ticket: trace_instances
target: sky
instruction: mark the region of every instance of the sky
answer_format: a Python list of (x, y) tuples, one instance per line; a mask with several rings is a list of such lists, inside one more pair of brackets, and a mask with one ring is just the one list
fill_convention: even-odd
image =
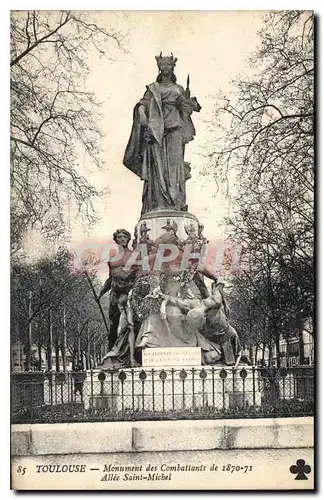
[[(100, 125), (104, 134), (102, 159), (107, 163), (105, 171), (87, 170), (85, 174), (97, 187), (109, 189), (109, 195), (95, 203), (94, 207), (101, 220), (87, 232), (76, 220), (72, 203), (68, 211), (71, 239), (67, 244), (75, 248), (85, 240), (97, 241), (109, 239), (116, 228), (124, 227), (132, 233), (139, 219), (141, 210), (142, 182), (138, 177), (123, 166), (122, 160), (131, 129), (133, 108), (145, 91), (145, 85), (155, 81), (157, 74), (155, 55), (173, 53), (178, 59), (175, 71), (179, 83), (185, 87), (187, 74), (190, 74), (191, 95), (196, 96), (202, 108), (200, 112), (192, 114), (197, 136), (186, 148), (185, 160), (190, 162), (192, 178), (187, 182), (187, 202), (191, 213), (195, 214), (205, 227), (204, 234), (209, 239), (223, 237), (222, 219), (227, 212), (227, 201), (218, 190), (212, 174), (202, 178), (199, 173), (206, 162), (205, 154), (215, 132), (211, 130), (211, 122), (216, 96), (221, 92), (226, 95), (231, 89), (231, 80), (238, 76), (251, 73), (246, 60), (256, 48), (258, 43), (257, 32), (261, 27), (264, 12), (252, 11), (150, 11), (115, 12), (105, 11), (95, 13), (90, 11), (89, 18), (119, 30), (126, 35), (123, 41), (124, 51), (118, 50), (112, 44), (109, 58), (101, 57), (94, 51), (89, 54), (90, 72), (86, 89), (92, 91), (102, 104), (101, 111), (103, 118)], [(38, 256), (48, 249), (35, 234), (31, 233), (27, 241), (27, 252)]]

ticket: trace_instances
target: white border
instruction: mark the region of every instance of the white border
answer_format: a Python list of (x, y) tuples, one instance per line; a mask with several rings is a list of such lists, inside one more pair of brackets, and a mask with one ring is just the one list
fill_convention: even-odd
[[(3, 455), (1, 463), (1, 498), (11, 497), (14, 493), (9, 491), (10, 464), (9, 459), (10, 438), (9, 429), (9, 322), (9, 211), (9, 143), (8, 139), (9, 123), (9, 71), (8, 67), (9, 41), (9, 10), (24, 10), (30, 8), (42, 10), (50, 9), (93, 10), (277, 10), (288, 10), (292, 9), (309, 10), (314, 10), (317, 16), (321, 15), (323, 2), (287, 1), (288, 0), (262, 2), (258, 1), (243, 2), (230, 0), (215, 6), (215, 1), (165, 0), (159, 4), (147, 1), (138, 2), (121, 0), (117, 1), (58, 1), (40, 1), (28, 2), (16, 0), (12, 2), (2, 2), (0, 10), (1, 83), (1, 150), (0, 186), (1, 228), (2, 244), (0, 248), (2, 269), (1, 290), (1, 330), (3, 344), (1, 360), (2, 377), (1, 382), (1, 430), (2, 434), (0, 440)], [(317, 153), (317, 163), (318, 203), (317, 210), (318, 230), (322, 229), (321, 223), (324, 219), (324, 213), (323, 203), (319, 206), (322, 183), (320, 149)], [(321, 110), (319, 93), (322, 82), (321, 64), (318, 68), (317, 95), (318, 118), (317, 127), (317, 145), (323, 144), (323, 131), (320, 125), (322, 115)], [(318, 64), (322, 60), (323, 48), (323, 36), (318, 32), (317, 40)], [(324, 343), (321, 339), (320, 348), (317, 352), (318, 370), (319, 371), (320, 360), (324, 359)], [(319, 293), (317, 299), (317, 311), (324, 310), (324, 302), (323, 295)], [(318, 239), (317, 257), (319, 261), (321, 255), (323, 230)], [(217, 493), (217, 498), (235, 498), (237, 494), (227, 494)], [(321, 283), (322, 270), (319, 263), (317, 275), (320, 287)], [(322, 335), (321, 321), (319, 317), (318, 328), (318, 336)], [(109, 493), (109, 497), (121, 498), (125, 495)], [(320, 18), (316, 29), (320, 32), (323, 20)], [(319, 455), (322, 450), (323, 439), (320, 444), (318, 440)], [(319, 487), (322, 470), (317, 472)], [(68, 498), (66, 494), (59, 493), (58, 498)], [(189, 495), (195, 498), (200, 498), (198, 493)], [(86, 497), (90, 498), (94, 495), (90, 492)], [(323, 409), (321, 403), (317, 410)], [(263, 496), (271, 498), (270, 493)], [(317, 463), (321, 468), (322, 460)], [(316, 378), (320, 381), (320, 372)], [(167, 493), (160, 496), (166, 497)]]

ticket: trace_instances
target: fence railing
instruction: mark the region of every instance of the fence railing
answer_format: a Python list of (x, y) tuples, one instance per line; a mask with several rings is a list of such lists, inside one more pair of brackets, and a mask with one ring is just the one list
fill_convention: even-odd
[(43, 422), (102, 421), (212, 418), (247, 418), (285, 416), (301, 416), (313, 414), (314, 389), (314, 367), (304, 366), (285, 368), (267, 368), (246, 366), (238, 369), (215, 367), (203, 367), (176, 369), (148, 369), (138, 368), (110, 371), (93, 370), (85, 372), (31, 372), (11, 373), (11, 411), (12, 423)]

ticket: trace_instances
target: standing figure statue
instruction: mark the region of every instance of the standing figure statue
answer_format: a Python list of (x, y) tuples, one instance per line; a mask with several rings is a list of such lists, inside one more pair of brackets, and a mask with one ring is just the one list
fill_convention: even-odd
[(150, 238), (148, 234), (151, 230), (147, 227), (147, 225), (145, 221), (141, 223), (140, 230), (140, 234), (139, 243), (143, 245), (144, 243), (147, 247), (147, 251), (149, 252), (154, 249), (155, 249), (156, 245), (156, 243), (152, 240)]
[(135, 356), (135, 345), (138, 334), (142, 328), (142, 324), (146, 324), (147, 318), (153, 313), (159, 313), (162, 303), (166, 301), (161, 295), (159, 283), (159, 278), (153, 275), (144, 275), (137, 279), (132, 289), (128, 294), (125, 310), (125, 314), (121, 314), (118, 328), (119, 332), (118, 337), (113, 347), (104, 357), (101, 364), (103, 369), (115, 369), (127, 366), (138, 367), (138, 360)]
[[(182, 242), (182, 249), (189, 246), (191, 257), (189, 260), (187, 269), (182, 272), (181, 280), (182, 284), (179, 296), (185, 298), (187, 293), (187, 298), (194, 298), (188, 294), (188, 285), (192, 279), (195, 283), (203, 299), (209, 297), (209, 293), (204, 281), (202, 273), (198, 271), (198, 267), (203, 246), (205, 245), (207, 240), (201, 234), (203, 227), (200, 223), (198, 229), (198, 235), (194, 223), (188, 223), (183, 226), (188, 237)], [(186, 290), (186, 293), (181, 293)]]
[(123, 164), (141, 178), (144, 182), (142, 201), (142, 214), (155, 210), (168, 208), (183, 211), (187, 211), (185, 183), (190, 177), (190, 171), (189, 164), (184, 161), (185, 145), (194, 138), (195, 130), (190, 116), (194, 110), (199, 112), (201, 108), (195, 97), (190, 98), (189, 77), (186, 91), (181, 85), (177, 84), (174, 70), (177, 60), (174, 56), (163, 57), (161, 53), (156, 59), (159, 71), (156, 81), (148, 85), (143, 98), (135, 105), (131, 135), (125, 152)]
[(128, 260), (132, 255), (132, 251), (127, 247), (131, 239), (131, 235), (126, 229), (117, 229), (112, 236), (114, 240), (120, 248), (120, 259), (108, 262), (109, 272), (109, 277), (104, 284), (101, 290), (98, 299), (100, 299), (105, 293), (109, 292), (109, 300), (108, 304), (110, 329), (109, 330), (109, 347), (113, 346), (116, 340), (123, 330), (123, 325), (126, 321), (126, 307), (128, 294), (132, 288), (137, 277), (138, 267), (135, 265), (127, 266)]

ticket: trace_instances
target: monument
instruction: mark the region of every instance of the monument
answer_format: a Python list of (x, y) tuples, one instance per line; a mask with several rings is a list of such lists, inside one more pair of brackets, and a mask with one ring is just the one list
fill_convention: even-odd
[[(202, 235), (203, 227), (195, 215), (189, 212), (186, 197), (186, 182), (190, 177), (190, 165), (185, 159), (185, 146), (196, 137), (191, 115), (202, 110), (196, 97), (191, 97), (188, 74), (186, 90), (176, 82), (175, 69), (177, 58), (172, 55), (164, 57), (161, 52), (156, 58), (159, 73), (155, 82), (147, 85), (143, 96), (134, 108), (132, 129), (123, 160), (124, 165), (143, 181), (142, 207), (140, 218), (134, 229), (133, 249), (129, 248), (131, 233), (124, 229), (117, 229), (113, 237), (121, 252), (121, 258), (109, 263), (110, 275), (99, 296), (109, 293), (110, 350), (103, 359), (102, 370), (142, 366), (144, 357), (146, 367), (149, 359), (154, 364), (153, 348), (160, 352), (158, 367), (169, 351), (171, 358), (181, 365), (181, 347), (183, 351), (183, 361), (193, 359), (199, 364), (237, 366), (241, 356), (241, 347), (237, 333), (230, 324), (228, 311), (222, 283), (204, 266), (202, 256), (208, 244), (207, 239)], [(204, 276), (213, 280), (211, 294), (204, 281)], [(193, 357), (188, 356), (188, 348), (193, 348)], [(201, 355), (197, 357), (197, 347)]]

